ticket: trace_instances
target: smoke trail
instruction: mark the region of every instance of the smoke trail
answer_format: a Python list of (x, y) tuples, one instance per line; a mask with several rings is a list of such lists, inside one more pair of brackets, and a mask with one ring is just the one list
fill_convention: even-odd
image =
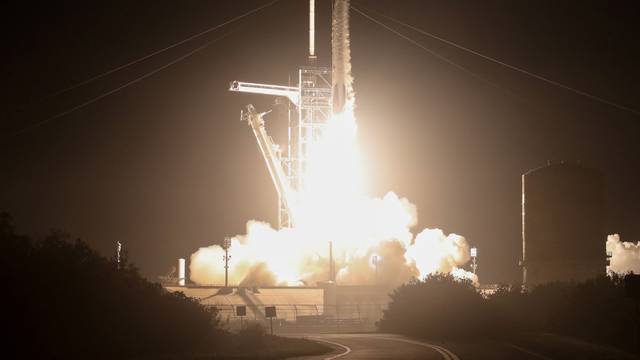
[(616, 273), (621, 274), (632, 272), (636, 274), (640, 274), (640, 242), (635, 244), (631, 242), (621, 242), (619, 234), (614, 234), (607, 237), (606, 247), (606, 251), (611, 254), (611, 260), (609, 270)]

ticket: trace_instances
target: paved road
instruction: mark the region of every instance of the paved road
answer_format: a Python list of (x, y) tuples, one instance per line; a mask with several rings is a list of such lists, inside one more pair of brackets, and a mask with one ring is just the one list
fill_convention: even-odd
[(341, 360), (354, 359), (399, 359), (452, 360), (460, 360), (458, 356), (449, 350), (441, 345), (418, 341), (395, 335), (387, 334), (324, 334), (320, 335), (306, 335), (305, 337), (317, 341), (325, 343), (333, 347), (335, 351), (329, 354), (322, 356), (299, 358), (306, 360), (332, 360), (337, 359)]
[(615, 350), (572, 339), (562, 338), (556, 336), (544, 335), (506, 342), (502, 341), (483, 340), (462, 342), (451, 342), (421, 341), (391, 334), (308, 334), (299, 336), (328, 344), (335, 350), (331, 353), (321, 356), (298, 358), (300, 360), (329, 360), (368, 359), (392, 359), (396, 360), (411, 359), (440, 360), (480, 360), (489, 359), (493, 360), (508, 359), (535, 360), (570, 359), (614, 359), (629, 360), (638, 358), (631, 355)]

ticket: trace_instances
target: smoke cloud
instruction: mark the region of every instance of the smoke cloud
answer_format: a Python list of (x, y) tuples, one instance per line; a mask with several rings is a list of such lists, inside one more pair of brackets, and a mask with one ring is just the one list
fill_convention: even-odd
[[(417, 220), (416, 207), (405, 198), (400, 198), (392, 192), (382, 198), (362, 198), (360, 205), (354, 205), (351, 201), (345, 204), (344, 209), (332, 207), (337, 214), (315, 215), (316, 222), (305, 223), (298, 227), (275, 230), (269, 224), (251, 220), (247, 224), (247, 234), (233, 237), (229, 250), (230, 256), (229, 281), (231, 285), (251, 286), (296, 285), (313, 285), (329, 279), (329, 265), (328, 242), (332, 241), (337, 283), (347, 285), (375, 284), (396, 286), (414, 278), (420, 278), (436, 272), (450, 273), (459, 278), (470, 279), (477, 282), (475, 275), (461, 268), (469, 261), (469, 247), (464, 237), (454, 234), (445, 235), (441, 229), (423, 229), (415, 238), (411, 230)], [(218, 244), (200, 249), (192, 255), (190, 265), (191, 280), (199, 284), (224, 284), (224, 251)]]
[(607, 253), (611, 253), (611, 260), (609, 268), (609, 271), (620, 274), (625, 274), (631, 272), (636, 274), (640, 274), (640, 242), (636, 243), (628, 242), (621, 242), (619, 234), (614, 234), (607, 237), (606, 248)]

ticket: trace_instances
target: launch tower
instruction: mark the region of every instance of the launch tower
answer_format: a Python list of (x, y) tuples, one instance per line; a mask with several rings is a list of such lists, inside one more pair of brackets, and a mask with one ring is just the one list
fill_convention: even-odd
[(278, 228), (291, 227), (295, 221), (292, 211), (295, 203), (295, 193), (305, 187), (305, 176), (310, 149), (319, 138), (323, 130), (324, 125), (332, 114), (333, 95), (332, 70), (327, 67), (316, 66), (315, 39), (315, 0), (309, 0), (309, 42), (308, 65), (300, 67), (298, 71), (298, 86), (286, 86), (232, 81), (230, 91), (272, 95), (287, 98), (289, 107), (288, 116), (288, 132), (286, 149), (284, 153), (279, 146), (272, 141), (265, 130), (263, 116), (267, 113), (258, 113), (250, 105), (247, 112), (243, 112), (242, 119), (247, 121), (253, 130), (268, 168), (270, 174), (278, 193)]

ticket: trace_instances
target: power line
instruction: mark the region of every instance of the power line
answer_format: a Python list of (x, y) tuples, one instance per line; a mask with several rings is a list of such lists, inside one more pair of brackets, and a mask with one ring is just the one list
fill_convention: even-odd
[(166, 47), (155, 51), (144, 56), (119, 66), (94, 76), (90, 78), (65, 88), (49, 95), (46, 98), (54, 97), (62, 94), (82, 86), (136, 64), (171, 49), (197, 38), (250, 15), (274, 4), (281, 0), (274, 0), (270, 2), (252, 10), (228, 20), (222, 23), (207, 29)]
[(212, 44), (230, 35), (233, 32), (229, 32), (200, 46), (189, 52), (154, 70), (132, 80), (116, 88), (99, 95), (78, 105), (38, 122), (28, 126), (14, 133), (14, 136), (27, 132), (54, 120), (69, 114), (75, 111), (85, 107), (115, 93), (128, 87), (149, 77), (179, 62), (208, 47)]
[(430, 49), (418, 42), (394, 29), (374, 18), (366, 14), (354, 6), (352, 4), (351, 8), (367, 19), (393, 33), (434, 56), (441, 60), (458, 69), (486, 83), (495, 87), (503, 90), (507, 92), (511, 95), (516, 96), (513, 92), (494, 82), (449, 59)]
[[(212, 40), (182, 56), (166, 64), (128, 82), (116, 88), (99, 95), (78, 105), (56, 114), (36, 123), (30, 125), (14, 133), (13, 137), (29, 131), (47, 123), (76, 111), (96, 102), (125, 88), (149, 77), (175, 64), (208, 47), (212, 44), (226, 37), (235, 31), (234, 30)], [(102, 73), (84, 81), (50, 95), (55, 96), (79, 87), (101, 78), (135, 64), (150, 58), (151, 57), (204, 35), (233, 22), (257, 12), (280, 1), (281, 0), (274, 0), (270, 2), (243, 14), (235, 17), (220, 24), (210, 28), (164, 48), (151, 53), (128, 63)]]
[[(603, 98), (569, 86), (526, 70), (515, 66), (468, 48), (456, 43), (430, 33), (426, 31), (396, 19), (390, 16), (369, 9), (370, 11), (375, 13), (378, 15), (417, 32), (455, 47), (469, 53), (477, 56), (494, 63), (501, 65), (510, 69), (524, 74), (542, 81), (596, 101), (630, 112), (636, 115), (640, 115), (640, 110), (625, 106)], [(357, 11), (364, 15), (361, 10), (356, 9), (352, 6)]]

